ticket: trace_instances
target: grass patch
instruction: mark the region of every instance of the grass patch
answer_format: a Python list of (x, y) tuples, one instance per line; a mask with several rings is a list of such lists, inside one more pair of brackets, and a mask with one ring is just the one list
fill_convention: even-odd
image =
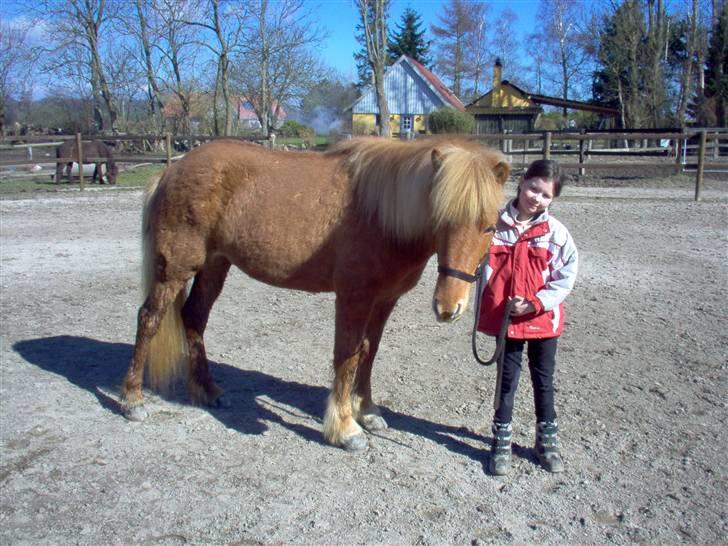
[[(305, 141), (308, 147), (308, 140), (300, 137), (286, 137), (276, 136), (276, 144), (281, 145), (295, 146), (300, 147)], [(329, 143), (329, 136), (316, 135), (314, 139), (314, 146), (317, 148), (324, 148), (328, 147)]]
[[(11, 177), (5, 180), (0, 180), (0, 195), (7, 195), (27, 193), (54, 192), (61, 190), (81, 189), (77, 178), (69, 183), (65, 181), (60, 184), (55, 184), (51, 179), (49, 174), (41, 176), (19, 178), (15, 179)], [(122, 170), (117, 177), (117, 187), (124, 188), (143, 188), (151, 178), (161, 175), (165, 168), (165, 164), (144, 165), (137, 168)], [(84, 176), (85, 188), (113, 188), (114, 186), (91, 184), (91, 177)]]

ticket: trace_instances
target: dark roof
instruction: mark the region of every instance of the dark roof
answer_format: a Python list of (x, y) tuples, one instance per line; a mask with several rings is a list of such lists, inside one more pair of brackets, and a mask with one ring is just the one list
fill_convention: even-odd
[(608, 114), (619, 114), (619, 110), (610, 106), (604, 104), (570, 100), (542, 95), (536, 94), (528, 94), (527, 97), (537, 104), (545, 104), (569, 108), (579, 110), (589, 111)]
[[(590, 111), (607, 114), (619, 114), (619, 110), (604, 104), (570, 100), (538, 94), (529, 93), (507, 80), (503, 80), (500, 85), (506, 85), (523, 95), (524, 98), (528, 99), (537, 104), (544, 104), (569, 108), (579, 110)], [(477, 102), (493, 91), (492, 89), (468, 104), (467, 108), (472, 109)]]

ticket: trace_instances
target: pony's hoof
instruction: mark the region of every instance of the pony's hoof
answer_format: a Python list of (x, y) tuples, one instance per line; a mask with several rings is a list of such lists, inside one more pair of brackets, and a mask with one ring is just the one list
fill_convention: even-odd
[(367, 431), (374, 432), (384, 430), (388, 428), (388, 425), (385, 419), (379, 415), (375, 414), (369, 414), (363, 416), (361, 420), (361, 424)]
[(147, 411), (143, 405), (137, 405), (125, 409), (123, 413), (125, 418), (131, 421), (137, 422), (141, 422), (145, 420), (149, 415)]
[(229, 409), (232, 405), (230, 399), (225, 396), (221, 395), (216, 398), (209, 403), (209, 407), (217, 409)]
[(368, 446), (368, 441), (366, 437), (363, 433), (359, 433), (345, 439), (342, 443), (342, 447), (347, 451), (352, 452), (356, 452), (365, 450)]

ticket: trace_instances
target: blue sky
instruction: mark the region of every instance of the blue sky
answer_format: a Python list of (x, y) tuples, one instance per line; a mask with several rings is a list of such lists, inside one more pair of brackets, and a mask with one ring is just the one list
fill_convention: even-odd
[[(335, 68), (348, 78), (357, 79), (353, 53), (361, 48), (354, 37), (355, 27), (359, 20), (355, 0), (307, 0), (319, 24), (329, 31), (329, 38), (323, 43), (322, 53), (327, 63)], [(420, 15), (428, 34), (431, 23), (439, 23), (439, 15), (443, 13), (443, 5), (449, 3), (441, 0), (393, 0), (390, 9), (389, 25), (393, 30), (401, 20), (401, 15), (407, 7), (411, 7)], [(517, 14), (516, 31), (520, 37), (533, 32), (535, 18), (539, 2), (535, 0), (491, 0), (487, 2), (492, 16), (497, 16), (501, 10), (507, 7)]]

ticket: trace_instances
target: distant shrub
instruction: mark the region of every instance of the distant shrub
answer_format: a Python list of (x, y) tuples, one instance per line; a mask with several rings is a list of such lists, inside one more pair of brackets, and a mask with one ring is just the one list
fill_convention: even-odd
[(438, 110), (432, 113), (429, 118), (429, 128), (432, 133), (437, 134), (472, 134), (475, 123), (472, 115), (452, 108), (447, 107)]
[(286, 120), (277, 132), (283, 137), (290, 138), (300, 138), (309, 139), (316, 135), (315, 134), (314, 130), (294, 120)]

